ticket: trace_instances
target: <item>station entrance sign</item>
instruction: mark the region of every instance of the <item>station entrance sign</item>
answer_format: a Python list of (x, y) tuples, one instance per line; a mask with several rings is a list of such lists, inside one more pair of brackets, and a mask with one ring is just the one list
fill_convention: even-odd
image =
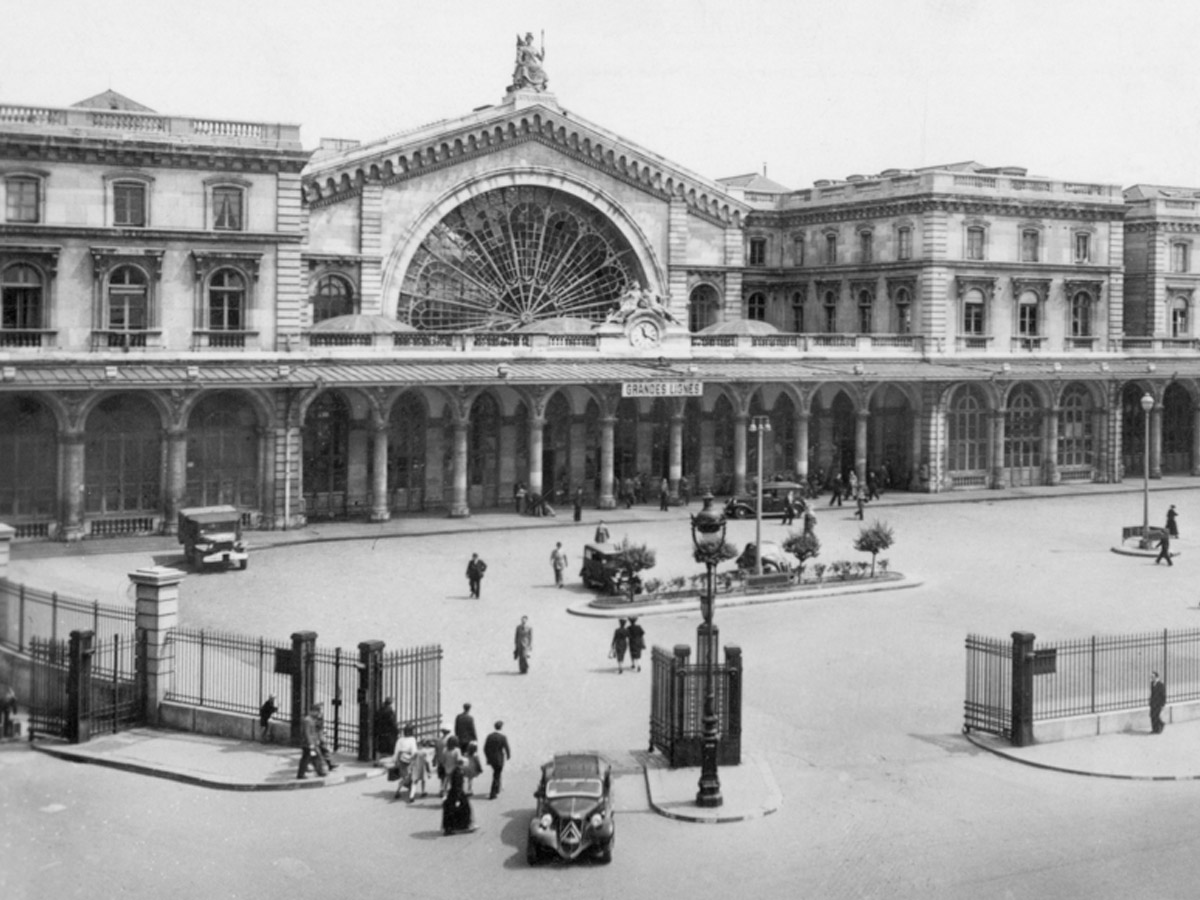
[(622, 382), (622, 397), (630, 398), (663, 397), (701, 397), (703, 393), (703, 381), (648, 381)]

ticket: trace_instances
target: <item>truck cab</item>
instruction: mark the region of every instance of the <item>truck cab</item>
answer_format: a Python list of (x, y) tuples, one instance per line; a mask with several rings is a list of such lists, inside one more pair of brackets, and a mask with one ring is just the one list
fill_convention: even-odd
[(206, 507), (180, 509), (178, 520), (178, 540), (183, 547), (188, 564), (196, 569), (211, 564), (236, 565), (243, 570), (248, 567), (248, 549), (242, 538), (241, 513), (233, 506), (213, 506)]

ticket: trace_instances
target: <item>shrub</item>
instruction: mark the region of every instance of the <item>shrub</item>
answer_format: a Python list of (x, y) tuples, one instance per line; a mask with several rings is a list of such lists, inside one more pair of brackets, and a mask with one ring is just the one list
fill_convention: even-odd
[(803, 577), (804, 566), (807, 560), (819, 556), (820, 550), (820, 542), (815, 533), (809, 532), (793, 532), (789, 533), (782, 545), (784, 550), (797, 558), (798, 562), (799, 578)]
[(827, 568), (828, 567), (824, 564), (819, 563), (814, 565), (813, 570), (815, 576), (818, 582), (822, 581)]
[(892, 528), (885, 523), (877, 521), (870, 526), (862, 528), (854, 544), (855, 549), (864, 552), (871, 553), (871, 575), (874, 576), (876, 558), (879, 553), (891, 547), (894, 541), (894, 534)]

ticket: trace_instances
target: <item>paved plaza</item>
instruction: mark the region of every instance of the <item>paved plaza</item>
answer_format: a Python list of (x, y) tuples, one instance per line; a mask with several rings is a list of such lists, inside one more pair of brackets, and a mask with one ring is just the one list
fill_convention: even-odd
[[(654, 814), (641, 765), (648, 741), (650, 670), (618, 675), (606, 652), (614, 621), (569, 613), (588, 596), (575, 577), (556, 590), (548, 557), (557, 540), (571, 553), (572, 573), (600, 515), (588, 510), (581, 524), (490, 513), (463, 520), (415, 518), (381, 525), (319, 525), (296, 535), (259, 534), (248, 571), (189, 575), (181, 589), (182, 624), (284, 639), (294, 630), (316, 630), (324, 646), (380, 638), (393, 648), (437, 641), (445, 648), (442, 700), (447, 719), (469, 700), (481, 726), (501, 717), (515, 752), (500, 799), (475, 802), (478, 832), (448, 839), (439, 834), (436, 803), (393, 804), (385, 781), (371, 777), (318, 790), (234, 793), (64, 762), (8, 744), (0, 752), (0, 824), (5, 842), (0, 887), (6, 897), (95, 896), (98, 883), (131, 896), (383, 896), (430, 897), (482, 891), (500, 897), (548, 897), (579, 891), (595, 897), (750, 895), (764, 897), (999, 897), (1188, 896), (1200, 821), (1200, 784), (1086, 777), (1027, 766), (974, 746), (961, 736), (965, 635), (1033, 631), (1041, 640), (1198, 625), (1200, 594), (1193, 571), (1200, 560), (1200, 485), (1183, 478), (1154, 483), (1150, 513), (1157, 524), (1170, 502), (1180, 508), (1180, 555), (1172, 569), (1110, 552), (1121, 526), (1140, 522), (1141, 498), (1136, 489), (1038, 490), (922, 498), (894, 495), (866, 511), (895, 529), (890, 566), (919, 584), (911, 589), (717, 610), (722, 642), (741, 645), (746, 660), (744, 748), (779, 790), (778, 812), (729, 825), (701, 826)], [(524, 835), (539, 763), (556, 749), (598, 749), (617, 765), (618, 841), (612, 866), (525, 867)], [(178, 562), (177, 544), (156, 540), (17, 546), (12, 577), (109, 602), (129, 602), (127, 572), (146, 565)], [(694, 573), (686, 511), (643, 508), (607, 515), (612, 535), (646, 542), (658, 551), (657, 577)], [(1144, 765), (1185, 765), (1192, 745), (1200, 774), (1200, 723), (1169, 728), (1164, 740), (1133, 734), (1113, 736), (1123, 754)], [(821, 560), (855, 559), (853, 508), (818, 507)], [(670, 612), (643, 618), (650, 644), (694, 643), (698, 614)], [(520, 677), (511, 658), (512, 629), (527, 614), (535, 632), (532, 671)], [(480, 600), (470, 599), (463, 570), (473, 550), (490, 563)], [(754, 522), (732, 522), (728, 537), (736, 544), (753, 539)], [(262, 753), (255, 745), (235, 745), (224, 753)], [(768, 538), (787, 531), (773, 521), (762, 526)]]

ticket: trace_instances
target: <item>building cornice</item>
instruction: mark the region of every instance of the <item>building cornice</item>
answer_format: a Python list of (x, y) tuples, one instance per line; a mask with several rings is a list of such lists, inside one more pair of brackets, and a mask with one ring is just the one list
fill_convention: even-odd
[(864, 220), (922, 215), (934, 212), (942, 212), (993, 217), (1069, 219), (1091, 221), (1119, 221), (1124, 219), (1126, 209), (1123, 205), (1048, 200), (1036, 201), (1019, 201), (1014, 198), (924, 194), (907, 197), (857, 201), (817, 208), (762, 211), (751, 212), (747, 217), (746, 227), (757, 225), (784, 229), (820, 226), (835, 224), (851, 226), (861, 225)]
[(312, 152), (301, 150), (291, 151), (245, 147), (186, 145), (161, 142), (147, 142), (126, 138), (73, 137), (64, 135), (0, 134), (0, 159), (51, 164), (67, 163), (124, 167), (167, 168), (260, 174), (302, 173)]
[(0, 224), (0, 241), (12, 238), (27, 240), (37, 237), (65, 239), (78, 239), (111, 241), (124, 240), (139, 243), (154, 241), (185, 241), (191, 243), (243, 244), (298, 244), (306, 238), (302, 233), (211, 231), (163, 228), (128, 228), (93, 226), (27, 225)]

